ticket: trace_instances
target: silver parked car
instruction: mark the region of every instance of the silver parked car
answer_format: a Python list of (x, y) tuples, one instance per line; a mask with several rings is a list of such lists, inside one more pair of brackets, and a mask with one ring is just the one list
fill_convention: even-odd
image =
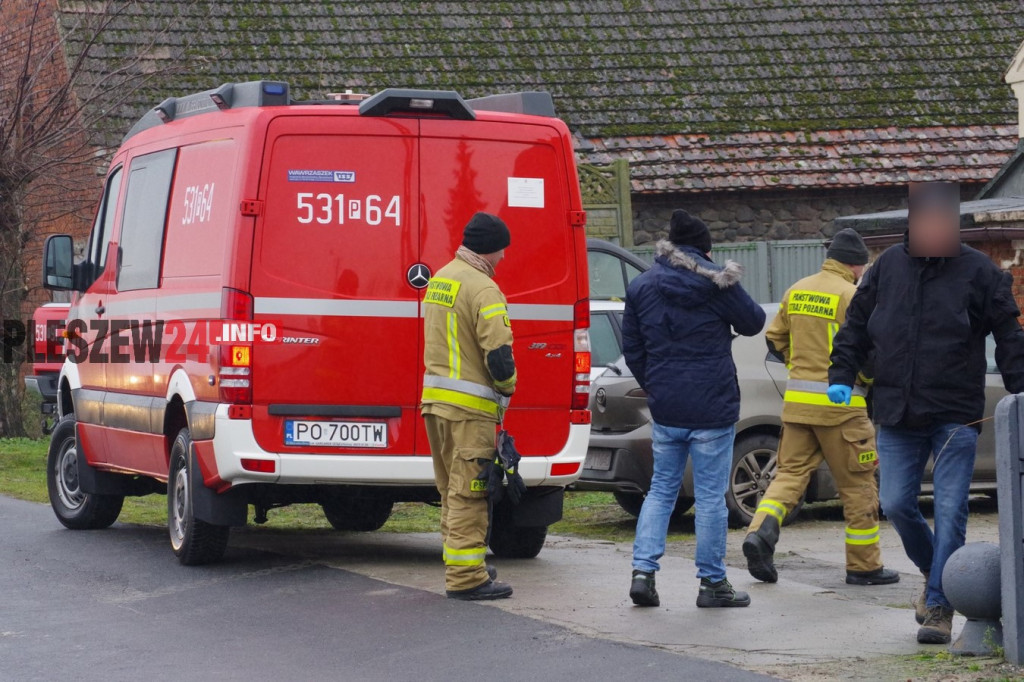
[[(610, 491), (626, 511), (637, 515), (650, 484), (653, 467), (650, 420), (645, 394), (630, 373), (621, 355), (621, 322), (623, 305), (604, 303), (598, 308), (592, 307), (591, 331), (594, 365), (605, 369), (592, 384), (590, 404), (593, 420), (589, 449), (582, 476), (575, 489)], [(747, 526), (775, 473), (783, 395), (787, 373), (785, 366), (768, 354), (763, 333), (753, 337), (737, 337), (732, 344), (741, 392), (741, 405), (734, 449), (731, 483), (726, 495), (733, 527)], [(986, 423), (980, 438), (972, 491), (995, 494), (995, 448), (992, 423)], [(804, 501), (830, 500), (837, 496), (835, 484), (825, 464), (812, 475)], [(987, 381), (986, 417), (991, 417), (998, 402), (1006, 394), (992, 358), (994, 349), (989, 345), (990, 366)], [(676, 507), (676, 514), (685, 513), (693, 504), (692, 474), (689, 463)], [(769, 325), (778, 309), (778, 304), (765, 305)], [(929, 468), (922, 493), (931, 493)], [(799, 513), (799, 504), (786, 519), (790, 521)]]

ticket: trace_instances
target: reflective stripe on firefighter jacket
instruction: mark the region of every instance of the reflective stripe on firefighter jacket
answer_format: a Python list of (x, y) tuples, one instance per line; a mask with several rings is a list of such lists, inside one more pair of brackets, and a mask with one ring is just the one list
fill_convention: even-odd
[(784, 399), (782, 421), (827, 426), (841, 423), (866, 409), (866, 389), (862, 385), (854, 386), (850, 404), (838, 406), (831, 403), (827, 397), (828, 377), (833, 340), (845, 318), (847, 308), (856, 290), (854, 274), (850, 268), (832, 259), (827, 259), (819, 272), (796, 282), (784, 295), (778, 314), (766, 331), (766, 339), (784, 358), (789, 369), (789, 379)]
[(491, 278), (463, 260), (456, 258), (436, 273), (427, 286), (424, 302), (425, 347), (424, 358), (426, 368), (422, 398), (423, 412), (454, 420), (477, 418), (500, 421), (503, 410), (503, 399), (515, 390), (516, 374), (503, 381), (496, 381), (488, 369), (487, 353), (506, 345), (511, 347), (513, 340), (505, 297)]

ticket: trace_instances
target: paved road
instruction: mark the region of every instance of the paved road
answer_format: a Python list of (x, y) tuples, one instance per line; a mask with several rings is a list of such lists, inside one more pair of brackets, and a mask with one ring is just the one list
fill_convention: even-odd
[(487, 606), (454, 602), (430, 592), (378, 581), (311, 559), (232, 545), (225, 562), (211, 567), (185, 568), (176, 563), (161, 529), (116, 525), (107, 531), (67, 531), (57, 523), (48, 507), (0, 497), (0, 680), (87, 680), (170, 679), (269, 680), (273, 679), (394, 680), (488, 679), (499, 680), (615, 679), (672, 680), (762, 680), (771, 679), (721, 664), (649, 648), (584, 636), (555, 625)]

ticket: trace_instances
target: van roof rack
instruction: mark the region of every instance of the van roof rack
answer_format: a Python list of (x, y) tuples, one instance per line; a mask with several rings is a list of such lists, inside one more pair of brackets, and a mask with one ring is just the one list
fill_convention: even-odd
[(259, 106), (280, 106), (290, 104), (288, 83), (277, 81), (262, 80), (237, 83), (226, 83), (217, 88), (181, 97), (169, 97), (145, 114), (129, 131), (122, 140), (122, 144), (133, 136), (144, 130), (178, 119), (225, 109)]
[(396, 112), (419, 114), (428, 113), (445, 114), (454, 119), (461, 120), (475, 120), (475, 114), (473, 110), (457, 92), (453, 91), (388, 88), (361, 102), (359, 106), (359, 113), (363, 116), (384, 116)]
[[(393, 113), (424, 114), (442, 114), (458, 120), (475, 120), (475, 111), (491, 111), (552, 117), (556, 116), (552, 96), (548, 92), (530, 91), (495, 95), (465, 100), (456, 91), (388, 88), (358, 103), (360, 116), (386, 116)], [(294, 102), (290, 97), (289, 84), (280, 81), (261, 80), (237, 83), (225, 83), (217, 88), (181, 97), (169, 97), (142, 116), (122, 139), (122, 144), (140, 132), (178, 119), (216, 111), (243, 107), (284, 106), (291, 104), (355, 104), (347, 101)]]
[(552, 97), (549, 92), (537, 91), (526, 91), (522, 92), (492, 95), (468, 100), (468, 104), (477, 110), (555, 117), (556, 114)]

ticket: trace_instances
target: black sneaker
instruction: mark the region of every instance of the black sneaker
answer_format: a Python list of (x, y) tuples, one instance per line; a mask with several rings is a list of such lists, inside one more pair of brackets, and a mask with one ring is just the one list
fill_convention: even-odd
[(703, 608), (728, 607), (745, 607), (752, 603), (747, 593), (735, 590), (727, 579), (714, 583), (705, 578), (702, 578), (699, 593), (696, 602), (697, 606)]
[(638, 570), (634, 570), (632, 574), (632, 580), (629, 595), (635, 605), (647, 607), (655, 607), (660, 606), (660, 599), (655, 587), (655, 578), (653, 572), (646, 572)]
[(470, 601), (477, 601), (494, 600), (506, 598), (512, 595), (513, 591), (512, 587), (508, 584), (497, 582), (489, 579), (487, 582), (475, 588), (455, 591), (447, 590), (445, 595), (451, 599)]
[(757, 580), (770, 583), (776, 583), (778, 579), (778, 574), (773, 562), (773, 551), (768, 542), (756, 533), (751, 533), (746, 536), (742, 546), (742, 551), (747, 560), (748, 571)]
[(898, 572), (894, 570), (883, 567), (875, 570), (863, 572), (847, 571), (846, 580), (846, 584), (867, 586), (874, 585), (884, 585), (897, 583), (901, 580)]

